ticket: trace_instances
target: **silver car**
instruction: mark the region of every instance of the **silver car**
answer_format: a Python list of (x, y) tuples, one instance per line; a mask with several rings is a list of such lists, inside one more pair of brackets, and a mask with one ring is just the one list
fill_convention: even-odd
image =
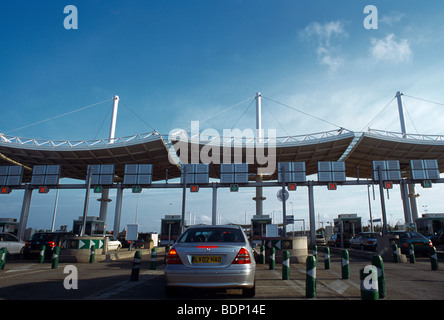
[(166, 283), (166, 292), (168, 296), (175, 295), (177, 287), (212, 288), (242, 288), (244, 296), (253, 297), (255, 293), (255, 272), (256, 266), (253, 251), (243, 230), (238, 226), (218, 225), (214, 226), (194, 226), (189, 228), (180, 236), (167, 255), (167, 265), (165, 269)]

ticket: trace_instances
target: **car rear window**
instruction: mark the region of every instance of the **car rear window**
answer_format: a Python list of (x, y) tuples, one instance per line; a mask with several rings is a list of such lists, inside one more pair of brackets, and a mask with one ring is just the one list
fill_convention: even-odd
[(210, 228), (200, 228), (198, 229), (191, 229), (187, 230), (179, 240), (180, 243), (194, 243), (217, 242), (235, 242), (239, 243), (246, 242), (241, 231), (237, 229)]
[(31, 240), (34, 241), (53, 241), (57, 240), (57, 234), (39, 233), (37, 233), (33, 235)]

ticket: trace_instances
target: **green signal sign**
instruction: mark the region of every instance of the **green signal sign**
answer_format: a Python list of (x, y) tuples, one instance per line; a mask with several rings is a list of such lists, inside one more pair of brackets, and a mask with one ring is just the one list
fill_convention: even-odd
[(238, 192), (239, 190), (239, 185), (237, 184), (231, 184), (230, 187), (230, 192)]
[(423, 188), (432, 188), (432, 181), (430, 180), (423, 180), (421, 184)]
[(141, 193), (142, 189), (140, 185), (137, 185), (132, 187), (132, 192), (135, 193)]
[(102, 191), (102, 186), (95, 186), (94, 189), (94, 193), (101, 193)]

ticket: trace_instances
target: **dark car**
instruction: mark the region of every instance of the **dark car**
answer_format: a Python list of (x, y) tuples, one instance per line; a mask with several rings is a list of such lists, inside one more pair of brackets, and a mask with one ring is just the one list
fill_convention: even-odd
[[(341, 247), (341, 235), (340, 233), (336, 233), (332, 235), (332, 237), (328, 240), (327, 244), (330, 246), (339, 247)], [(350, 246), (350, 242), (351, 236), (350, 234), (344, 232), (343, 235), (343, 245), (344, 247), (348, 247)]]
[(72, 234), (67, 232), (37, 232), (32, 236), (30, 240), (26, 241), (25, 246), (23, 252), (25, 258), (28, 259), (39, 256), (42, 246), (44, 245), (46, 246), (45, 255), (46, 258), (51, 258), (53, 251), (56, 246), (61, 247), (61, 241), (64, 236)]
[(427, 256), (430, 252), (431, 247), (433, 246), (432, 241), (423, 235), (417, 232), (405, 231), (395, 231), (390, 234), (399, 236), (399, 241), (398, 245), (401, 249), (401, 253), (409, 255), (409, 247), (411, 243), (414, 248), (415, 256), (416, 254)]

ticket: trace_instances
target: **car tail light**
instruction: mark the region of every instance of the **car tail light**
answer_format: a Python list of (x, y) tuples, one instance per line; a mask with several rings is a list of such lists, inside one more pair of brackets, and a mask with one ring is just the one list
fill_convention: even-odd
[(48, 243), (48, 247), (52, 248), (56, 246), (56, 243), (53, 241), (49, 241)]
[(232, 263), (233, 264), (249, 264), (251, 263), (251, 259), (247, 249), (243, 248), (241, 248), (236, 257)]
[(433, 247), (433, 244), (431, 240), (429, 240), (428, 246)]
[(166, 260), (167, 264), (182, 264), (182, 262), (176, 250), (173, 247), (168, 253)]
[(202, 245), (204, 246), (199, 246), (196, 248), (203, 249), (207, 249), (218, 248), (218, 246), (216, 245)]
[(410, 245), (406, 242), (404, 242), (403, 245), (404, 247), (408, 247)]

